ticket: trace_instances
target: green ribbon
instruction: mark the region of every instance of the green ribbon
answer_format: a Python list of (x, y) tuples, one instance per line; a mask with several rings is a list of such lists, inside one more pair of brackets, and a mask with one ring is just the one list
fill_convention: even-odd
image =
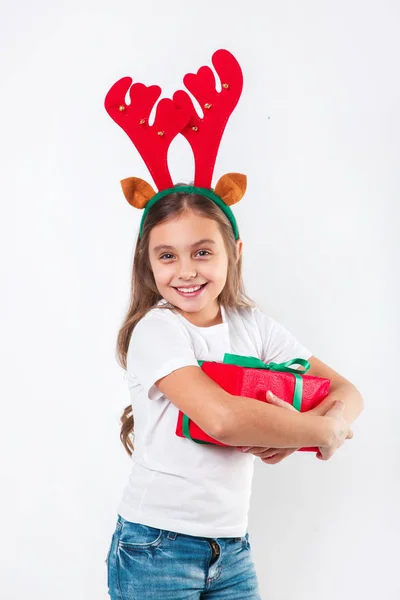
[[(283, 363), (277, 363), (271, 362), (266, 364), (257, 357), (236, 355), (236, 354), (225, 353), (223, 363), (221, 364), (230, 364), (246, 368), (252, 368), (269, 370), (277, 372), (285, 372), (292, 373), (295, 378), (295, 386), (292, 404), (295, 409), (300, 411), (302, 403), (303, 384), (302, 375), (308, 372), (311, 366), (307, 360), (299, 358), (292, 359)], [(189, 439), (199, 444), (216, 445), (211, 442), (193, 439), (190, 433), (190, 420), (187, 415), (183, 415), (182, 430), (184, 436)], [(304, 370), (300, 372), (296, 368), (291, 368), (294, 364), (303, 366)], [(218, 362), (216, 361), (198, 361), (199, 367), (205, 362)]]

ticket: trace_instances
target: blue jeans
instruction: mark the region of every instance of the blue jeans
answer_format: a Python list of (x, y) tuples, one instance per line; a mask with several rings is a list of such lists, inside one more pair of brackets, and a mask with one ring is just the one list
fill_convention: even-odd
[(106, 560), (108, 592), (112, 600), (261, 600), (255, 568), (253, 564), (248, 532), (244, 537), (234, 538), (209, 538), (186, 535), (131, 522), (118, 515), (117, 521)]

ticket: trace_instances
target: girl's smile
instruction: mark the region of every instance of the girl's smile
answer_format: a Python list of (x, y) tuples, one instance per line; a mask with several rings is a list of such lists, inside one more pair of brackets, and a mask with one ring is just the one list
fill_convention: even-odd
[(188, 287), (186, 291), (183, 291), (184, 288), (174, 288), (176, 291), (180, 296), (189, 298), (199, 296), (202, 292), (202, 290), (206, 287), (207, 283), (206, 283), (199, 286), (196, 286)]

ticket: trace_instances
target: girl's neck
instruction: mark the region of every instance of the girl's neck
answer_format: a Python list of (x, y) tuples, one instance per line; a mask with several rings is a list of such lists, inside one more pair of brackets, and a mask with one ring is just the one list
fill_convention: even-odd
[(200, 311), (194, 312), (185, 312), (177, 308), (180, 314), (191, 323), (196, 326), (201, 327), (209, 327), (223, 323), (222, 313), (220, 307), (217, 303), (215, 306), (206, 307)]

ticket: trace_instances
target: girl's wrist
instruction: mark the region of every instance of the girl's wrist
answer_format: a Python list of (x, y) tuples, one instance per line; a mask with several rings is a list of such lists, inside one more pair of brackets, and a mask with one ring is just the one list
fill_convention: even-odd
[(320, 447), (331, 447), (336, 441), (337, 437), (336, 433), (337, 425), (337, 421), (331, 417), (321, 416), (321, 439), (322, 443), (317, 445)]

